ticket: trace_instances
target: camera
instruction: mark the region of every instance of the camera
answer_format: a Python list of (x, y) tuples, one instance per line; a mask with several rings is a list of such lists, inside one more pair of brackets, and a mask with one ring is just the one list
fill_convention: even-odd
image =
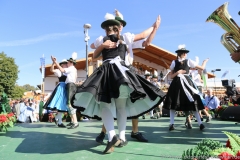
[(226, 92), (225, 92), (229, 98), (230, 96), (234, 97), (239, 94), (236, 88), (235, 81), (235, 79), (231, 79), (229, 80), (222, 80), (222, 87), (223, 85), (226, 89)]

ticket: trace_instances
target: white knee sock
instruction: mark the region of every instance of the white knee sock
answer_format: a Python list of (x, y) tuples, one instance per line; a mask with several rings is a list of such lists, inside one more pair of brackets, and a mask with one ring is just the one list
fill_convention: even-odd
[(58, 123), (59, 125), (62, 124), (62, 112), (58, 112), (58, 116), (57, 114), (58, 118)]
[(150, 111), (150, 116), (153, 117), (153, 110)]
[(123, 98), (121, 99), (115, 99), (115, 102), (117, 110), (117, 122), (119, 133), (119, 138), (123, 140), (124, 142), (125, 140), (125, 135), (126, 125), (127, 117), (126, 110), (125, 106), (126, 108), (126, 103), (127, 99), (123, 99)]
[(106, 130), (108, 134), (108, 141), (111, 142), (113, 138), (116, 134), (114, 130), (114, 119), (109, 107), (110, 107), (110, 104), (105, 103), (101, 102), (100, 105), (102, 112), (102, 120), (106, 129)]
[(197, 111), (193, 111), (194, 114), (196, 119), (197, 119), (199, 127), (202, 123), (199, 113)]
[(173, 110), (170, 110), (170, 124), (174, 124), (175, 112), (177, 111)]

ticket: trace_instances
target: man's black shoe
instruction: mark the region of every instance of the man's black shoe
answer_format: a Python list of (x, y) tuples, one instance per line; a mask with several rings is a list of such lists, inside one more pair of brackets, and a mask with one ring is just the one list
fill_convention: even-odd
[(96, 143), (97, 142), (100, 144), (104, 144), (103, 139), (104, 141), (105, 135), (105, 134), (106, 133), (102, 132), (96, 137), (95, 141), (96, 139)]
[(73, 124), (67, 129), (74, 129), (80, 126), (79, 125), (77, 122), (77, 124)]
[(133, 133), (132, 131), (131, 136), (131, 138), (135, 138), (136, 139), (140, 142), (148, 142), (148, 140), (147, 139), (143, 137), (142, 133), (136, 132), (138, 133)]
[(200, 130), (203, 130), (205, 127), (202, 123), (200, 126)]
[(207, 117), (206, 122), (210, 122), (212, 118), (213, 117), (208, 116), (210, 117)]
[(115, 147), (122, 147), (127, 145), (128, 144), (128, 140), (127, 142), (126, 138), (124, 142), (121, 138), (120, 140), (120, 144), (117, 146)]
[(57, 125), (59, 126), (58, 127), (62, 128), (66, 128), (66, 126), (62, 123)]
[(57, 121), (54, 117), (53, 121), (54, 121), (57, 126), (58, 124), (58, 119)]
[(169, 131), (175, 130), (174, 125), (175, 124), (170, 124), (169, 129)]
[(156, 119), (156, 117), (152, 117), (154, 116), (150, 117), (150, 119)]
[(74, 125), (72, 124), (74, 123), (70, 122), (65, 126), (69, 126)]

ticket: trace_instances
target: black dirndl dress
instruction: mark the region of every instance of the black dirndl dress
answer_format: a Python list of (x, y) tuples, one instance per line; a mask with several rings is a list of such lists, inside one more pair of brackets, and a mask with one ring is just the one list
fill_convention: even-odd
[[(203, 103), (199, 94), (195, 94), (186, 84), (184, 81), (183, 84), (192, 97), (193, 100), (191, 102), (185, 92), (183, 85), (182, 87), (181, 78), (177, 76), (175, 76), (170, 85), (165, 99), (164, 102), (163, 108), (170, 110), (170, 109), (178, 111), (195, 111), (204, 109), (204, 107)], [(191, 78), (187, 75), (185, 75), (189, 73), (189, 70), (190, 68), (187, 63), (188, 61), (187, 59), (181, 62), (180, 62), (177, 60), (175, 60), (175, 63), (174, 72), (176, 72), (179, 70), (186, 70), (186, 74), (182, 75), (183, 76), (184, 76), (189, 85), (195, 89), (197, 89), (197, 88)]]
[[(128, 93), (124, 98), (127, 98), (126, 108), (127, 118), (136, 118), (141, 115), (151, 110), (157, 106), (162, 102), (165, 93), (151, 83), (141, 76), (136, 74), (130, 70), (128, 66), (126, 66), (124, 62), (125, 56), (127, 49), (125, 44), (119, 44), (117, 48), (111, 49), (104, 49), (102, 52), (103, 64), (95, 70), (83, 84), (77, 88), (73, 105), (84, 109), (83, 115), (93, 118), (101, 118), (101, 110), (100, 103), (106, 103), (110, 104), (112, 114), (115, 119), (116, 117), (116, 108), (115, 104), (114, 99), (121, 98), (121, 94), (123, 90)], [(116, 35), (112, 35), (104, 37), (103, 41), (110, 39), (111, 41), (116, 42)]]
[(48, 99), (46, 103), (44, 104), (43, 108), (47, 110), (57, 110), (59, 112), (67, 112), (67, 98), (66, 85), (65, 81), (67, 77), (68, 76), (62, 75), (63, 76), (59, 77), (59, 82), (57, 86), (55, 88), (51, 95)]

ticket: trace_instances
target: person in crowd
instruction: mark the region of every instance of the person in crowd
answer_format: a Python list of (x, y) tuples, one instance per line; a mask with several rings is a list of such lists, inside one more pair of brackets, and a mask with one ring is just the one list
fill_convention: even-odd
[(15, 113), (16, 117), (19, 117), (20, 113), (20, 100), (17, 99), (15, 105), (14, 109), (15, 107)]
[[(201, 76), (202, 74), (202, 70), (198, 69), (193, 69), (191, 73), (193, 82), (194, 82), (198, 89), (200, 93), (200, 96), (203, 102), (204, 106), (206, 106), (205, 98), (205, 94), (203, 90), (203, 81), (201, 77), (203, 76)], [(206, 120), (207, 123), (212, 117), (211, 116), (205, 108), (201, 110), (199, 110), (199, 114), (201, 119), (201, 121), (203, 121), (203, 117), (202, 112), (206, 115), (207, 119)], [(197, 119), (194, 121), (197, 122)]]
[(39, 122), (40, 121), (39, 116), (39, 105), (40, 101), (36, 101), (35, 99), (35, 107), (34, 111), (37, 122)]
[(44, 101), (44, 97), (45, 96), (41, 97), (41, 99), (39, 103), (39, 108), (38, 106), (39, 110), (39, 120), (42, 121), (43, 115), (43, 107), (45, 102)]
[[(218, 97), (213, 95), (213, 91), (212, 89), (208, 89), (207, 91), (207, 95), (205, 99), (206, 103), (206, 107), (213, 112), (215, 117), (217, 117), (216, 112), (215, 113), (216, 108), (220, 106), (220, 102), (218, 98)], [(206, 122), (209, 122), (210, 120), (208, 117)]]
[(29, 106), (29, 103), (27, 97), (26, 99), (22, 99), (24, 100), (20, 103), (20, 113), (18, 119), (17, 117), (18, 122), (23, 123), (25, 123), (28, 119), (29, 117), (32, 122), (33, 119), (32, 114), (34, 110)]
[[(161, 85), (158, 81), (158, 75), (157, 71), (154, 71), (154, 73), (152, 77), (152, 82), (156, 87), (161, 88)], [(162, 116), (162, 111), (163, 101), (161, 104), (154, 109), (156, 111), (157, 119), (159, 118)], [(150, 115), (151, 117), (149, 118), (154, 119), (156, 119), (154, 116), (155, 115), (151, 112), (153, 111), (150, 111)]]

